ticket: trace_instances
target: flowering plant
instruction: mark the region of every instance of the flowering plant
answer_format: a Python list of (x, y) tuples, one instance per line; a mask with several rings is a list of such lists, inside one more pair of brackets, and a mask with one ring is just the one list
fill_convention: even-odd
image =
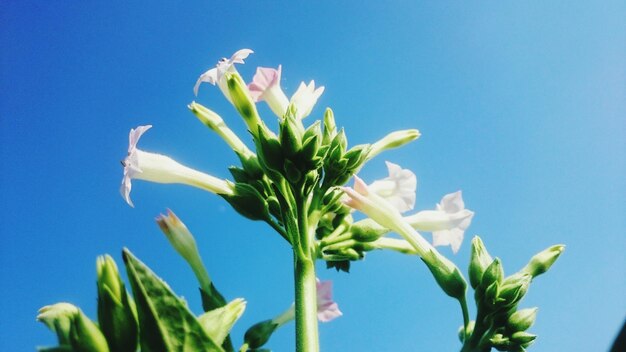
[[(526, 332), (535, 320), (537, 308), (517, 309), (533, 278), (548, 270), (565, 248), (561, 245), (553, 246), (536, 255), (518, 272), (505, 277), (500, 259), (491, 257), (479, 237), (473, 238), (468, 275), (477, 308), (475, 320), (469, 318), (466, 280), (458, 267), (434, 247), (449, 245), (454, 253), (459, 251), (474, 213), (465, 207), (461, 191), (445, 195), (434, 210), (422, 210), (409, 215), (415, 204), (417, 181), (414, 172), (387, 161), (389, 176), (368, 184), (356, 175), (366, 163), (386, 150), (403, 146), (421, 136), (417, 130), (394, 131), (373, 144), (349, 146), (344, 129), (338, 130), (332, 110), (327, 108), (322, 118), (306, 126), (303, 120), (311, 114), (325, 87), (302, 83), (290, 99), (279, 87), (283, 68), (258, 68), (251, 82), (247, 85), (234, 65), (243, 63), (253, 51), (243, 48), (201, 75), (193, 88), (196, 96), (203, 83), (215, 84), (243, 119), (252, 137), (253, 149), (231, 130), (221, 116), (194, 101), (188, 106), (194, 115), (228, 144), (240, 160), (240, 166), (230, 168), (232, 180), (221, 179), (183, 165), (167, 156), (138, 149), (139, 138), (152, 126), (140, 126), (130, 130), (128, 153), (123, 162), (122, 196), (131, 207), (132, 180), (186, 184), (220, 196), (244, 217), (265, 222), (290, 245), (293, 255), (295, 302), (282, 313), (251, 326), (244, 335), (242, 344), (236, 350), (230, 331), (247, 306), (241, 297), (229, 300), (220, 293), (204, 265), (192, 233), (172, 211), (157, 217), (156, 221), (176, 252), (187, 262), (198, 280), (204, 313), (196, 317), (182, 300), (154, 273), (128, 250), (124, 248), (123, 257), (132, 292), (127, 292), (115, 262), (109, 255), (97, 259), (98, 287), (98, 324), (93, 322), (78, 308), (68, 303), (60, 303), (42, 308), (37, 318), (57, 334), (59, 346), (42, 350), (61, 351), (261, 351), (275, 330), (294, 319), (296, 324), (295, 349), (302, 352), (319, 351), (318, 322), (329, 322), (343, 314), (332, 298), (332, 283), (317, 279), (315, 261), (324, 260), (329, 268), (348, 272), (351, 264), (364, 258), (368, 251), (389, 250), (419, 257), (444, 293), (460, 303), (463, 324), (459, 332), (461, 351), (522, 351), (534, 342), (536, 336)], [(256, 104), (264, 100), (279, 120), (279, 131), (272, 131), (260, 116)], [(432, 232), (432, 244), (417, 231)], [(355, 210), (367, 217), (356, 222)], [(353, 178), (353, 187), (345, 186)]]

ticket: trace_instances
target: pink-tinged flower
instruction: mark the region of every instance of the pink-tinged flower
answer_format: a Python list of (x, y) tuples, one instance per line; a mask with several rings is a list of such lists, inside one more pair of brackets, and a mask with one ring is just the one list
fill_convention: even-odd
[(332, 281), (323, 281), (323, 282), (316, 278), (317, 298), (317, 312), (318, 320), (322, 322), (328, 322), (342, 315), (342, 313), (339, 309), (337, 303), (333, 301), (332, 296)]
[(296, 118), (302, 119), (308, 116), (311, 112), (314, 106), (321, 95), (324, 91), (325, 88), (322, 86), (315, 89), (315, 83), (313, 80), (307, 85), (302, 81), (297, 90), (293, 95), (290, 101), (296, 108)]
[(463, 240), (465, 231), (469, 226), (474, 214), (471, 210), (465, 209), (461, 191), (445, 195), (436, 207), (436, 210), (430, 210), (422, 211), (404, 218), (416, 229), (422, 231), (429, 231), (433, 233), (433, 246), (441, 246), (450, 245), (454, 253), (457, 253)]
[(280, 64), (277, 69), (262, 67), (258, 67), (252, 81), (248, 86), (251, 95), (255, 102), (266, 101), (272, 111), (279, 117), (283, 117), (289, 104), (289, 100), (281, 88), (280, 84), (282, 68)]
[(224, 76), (226, 72), (236, 72), (235, 63), (243, 64), (245, 59), (254, 51), (247, 49), (241, 49), (232, 55), (230, 59), (224, 58), (220, 59), (215, 67), (200, 75), (194, 87), (194, 93), (197, 97), (199, 87), (202, 82), (207, 82), (213, 85), (217, 84), (220, 89), (228, 100), (231, 101), (230, 95), (228, 92), (228, 88)]
[(129, 205), (133, 206), (130, 196), (132, 186), (131, 179), (140, 179), (160, 183), (176, 183), (185, 184), (206, 190), (213, 193), (230, 195), (234, 194), (234, 186), (231, 182), (217, 178), (185, 166), (164, 155), (146, 152), (137, 148), (137, 144), (142, 134), (153, 126), (147, 125), (131, 129), (129, 136), (128, 156), (122, 161), (124, 168), (124, 175), (121, 186), (120, 192)]
[(417, 254), (423, 258), (429, 252), (435, 249), (403, 218), (397, 208), (375, 193), (370, 190), (363, 180), (355, 176), (354, 188), (346, 187), (341, 188), (348, 197), (341, 200), (346, 204), (353, 208), (362, 212), (381, 226), (399, 234), (415, 248)]
[(403, 169), (398, 165), (387, 161), (386, 163), (389, 173), (388, 177), (374, 182), (368, 186), (369, 190), (375, 193), (392, 205), (401, 213), (413, 209), (416, 198), (416, 190), (417, 182), (416, 175), (411, 171), (407, 169)]

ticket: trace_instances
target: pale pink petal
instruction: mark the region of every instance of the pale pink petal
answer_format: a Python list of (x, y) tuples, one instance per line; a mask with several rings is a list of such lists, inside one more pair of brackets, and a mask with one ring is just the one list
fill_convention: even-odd
[(262, 100), (262, 96), (267, 90), (276, 85), (280, 82), (282, 66), (279, 64), (278, 69), (262, 67), (258, 67), (256, 73), (253, 78), (253, 80), (248, 86), (250, 93), (252, 97), (255, 102)]
[(386, 200), (390, 204), (401, 212), (405, 212), (414, 208), (416, 197), (415, 193), (417, 185), (417, 180), (415, 174), (411, 171), (407, 169), (402, 169), (399, 165), (386, 161), (389, 174), (387, 178), (375, 181), (369, 187), (370, 190)]
[(230, 61), (232, 63), (236, 63), (243, 64), (244, 62), (243, 60), (247, 58), (250, 54), (254, 53), (253, 50), (249, 49), (240, 49), (231, 56)]
[(214, 85), (217, 83), (218, 79), (218, 72), (217, 68), (212, 68), (201, 75), (196, 82), (194, 86), (194, 94), (197, 96), (200, 84), (206, 82), (211, 84)]
[(464, 202), (462, 198), (462, 191), (456, 191), (458, 192), (451, 193), (444, 196), (441, 201), (438, 205), (437, 208), (444, 211), (448, 213), (455, 213), (460, 211), (464, 209)]
[(342, 315), (342, 313), (339, 309), (337, 303), (332, 300), (332, 281), (325, 281), (323, 282), (316, 278), (317, 294), (317, 310), (318, 320), (322, 322), (328, 322)]
[(229, 71), (234, 70), (234, 63), (244, 64), (243, 60), (249, 56), (253, 51), (249, 49), (241, 49), (233, 54), (230, 59), (225, 59), (227, 58), (220, 59), (215, 67), (207, 71), (200, 76), (196, 82), (194, 86), (194, 93), (197, 97), (199, 87), (201, 83), (206, 82), (215, 85), (219, 83), (225, 73)]

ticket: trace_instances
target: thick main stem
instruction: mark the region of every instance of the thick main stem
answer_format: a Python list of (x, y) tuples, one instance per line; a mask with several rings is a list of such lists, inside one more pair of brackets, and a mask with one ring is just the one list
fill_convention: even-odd
[(296, 254), (294, 255), (295, 265), (295, 283), (296, 335), (296, 352), (319, 352), (318, 339), (317, 303), (316, 280), (315, 267), (313, 259), (307, 258), (301, 258)]

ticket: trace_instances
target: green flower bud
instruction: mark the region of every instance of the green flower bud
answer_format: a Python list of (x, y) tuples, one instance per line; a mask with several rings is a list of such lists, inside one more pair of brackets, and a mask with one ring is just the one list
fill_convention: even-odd
[(469, 266), (469, 278), (471, 286), (475, 289), (480, 284), (483, 274), (489, 265), (493, 262), (493, 258), (489, 254), (486, 249), (480, 237), (476, 236), (472, 239), (470, 263)]
[(373, 144), (367, 156), (367, 160), (371, 159), (379, 154), (384, 151), (402, 146), (420, 137), (420, 132), (415, 129), (396, 131), (389, 134)]
[(293, 156), (297, 153), (302, 149), (302, 136), (303, 132), (301, 129), (301, 122), (293, 117), (287, 115), (285, 119), (281, 121), (279, 134), (281, 146), (284, 153), (287, 157)]
[(517, 331), (511, 335), (510, 340), (518, 344), (523, 345), (527, 345), (523, 347), (526, 347), (535, 340), (537, 336), (533, 334), (528, 333), (524, 331)]
[(489, 286), (495, 282), (499, 283), (502, 281), (504, 274), (503, 268), (501, 262), (499, 258), (495, 258), (491, 264), (486, 268), (482, 276), (480, 286), (485, 288)]
[(70, 343), (74, 350), (78, 352), (109, 352), (109, 349), (106, 338), (96, 325), (95, 323), (88, 318), (78, 308), (78, 312), (74, 317), (72, 327), (70, 334)]
[(115, 351), (126, 352), (133, 352), (137, 350), (138, 336), (138, 329), (136, 313), (133, 308), (132, 299), (126, 290), (124, 284), (121, 279), (115, 262), (108, 254), (97, 258), (96, 264), (98, 279), (97, 283), (98, 293), (98, 321), (103, 334), (106, 338), (111, 349)]
[(273, 333), (279, 325), (270, 319), (258, 323), (249, 328), (245, 333), (244, 338), (244, 343), (247, 344), (249, 349), (256, 349), (264, 345), (269, 339)]
[(251, 220), (265, 220), (269, 218), (269, 206), (267, 202), (259, 192), (255, 188), (248, 184), (242, 183), (235, 183), (235, 191), (233, 195), (222, 195), (223, 198), (229, 202), (229, 203), (237, 212)]
[(373, 220), (368, 218), (357, 222), (353, 224), (350, 228), (350, 232), (352, 233), (352, 238), (358, 241), (363, 242), (369, 242), (374, 241), (378, 239), (385, 234), (389, 232), (389, 230), (381, 226)]
[(245, 83), (239, 74), (228, 72), (223, 76), (227, 79), (228, 90), (233, 103), (238, 112), (242, 116), (250, 131), (254, 136), (258, 135), (259, 126), (264, 126), (258, 114), (255, 103), (250, 95)]
[(498, 296), (498, 305), (503, 308), (507, 308), (511, 307), (519, 302), (523, 297), (526, 293), (529, 287), (532, 277), (530, 274), (523, 274), (521, 275), (517, 274), (509, 277), (504, 280), (501, 285)]
[(548, 271), (548, 270), (554, 263), (565, 249), (565, 245), (555, 245), (548, 248), (532, 257), (528, 264), (521, 271), (527, 273), (534, 277), (538, 276)]
[(460, 271), (456, 265), (436, 251), (431, 250), (426, 253), (422, 259), (426, 264), (437, 282), (444, 292), (448, 295), (459, 300), (464, 299), (467, 287), (467, 284)]
[(538, 308), (530, 308), (518, 310), (509, 317), (507, 323), (508, 328), (513, 331), (524, 331), (531, 327), (535, 321)]
[(510, 343), (509, 338), (500, 333), (495, 333), (489, 340), (494, 348), (498, 349), (500, 351), (506, 351), (510, 345)]
[(327, 108), (324, 115), (324, 123), (323, 144), (325, 145), (329, 144), (336, 134), (336, 126), (333, 111), (329, 108)]

